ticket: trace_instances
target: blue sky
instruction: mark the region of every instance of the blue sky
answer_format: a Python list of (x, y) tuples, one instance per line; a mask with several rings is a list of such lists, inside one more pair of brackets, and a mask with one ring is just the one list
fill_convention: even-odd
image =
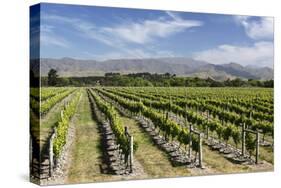
[(126, 58), (146, 58), (169, 57), (188, 57), (216, 64), (235, 62), (245, 65), (268, 66), (273, 67), (273, 18), (265, 17), (239, 16), (166, 11), (148, 10), (117, 8), (86, 6), (50, 4), (41, 4), (40, 35), (40, 57), (57, 58), (69, 57), (80, 59), (91, 59), (100, 60)]

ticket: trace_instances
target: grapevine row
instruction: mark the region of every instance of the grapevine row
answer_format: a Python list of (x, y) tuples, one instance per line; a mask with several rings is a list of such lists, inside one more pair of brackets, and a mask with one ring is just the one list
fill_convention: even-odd
[[(246, 108), (251, 108), (256, 111), (271, 114), (272, 112), (273, 106), (273, 102), (270, 98), (272, 97), (266, 97), (266, 99), (262, 99), (259, 97), (254, 97), (240, 96), (238, 100), (237, 95), (238, 97), (240, 93), (236, 93), (230, 89), (231, 93), (232, 94), (225, 95), (219, 94), (222, 92), (221, 91), (210, 93), (206, 93), (206, 95), (205, 92), (201, 93), (203, 91), (199, 90), (200, 92), (194, 92), (197, 90), (193, 90), (191, 91), (195, 93), (185, 93), (185, 95), (173, 94), (166, 89), (164, 90), (165, 92), (162, 91), (157, 88), (158, 89), (154, 91), (148, 90), (140, 90), (139, 93), (147, 94), (148, 93), (153, 96), (157, 98), (161, 97), (162, 98), (171, 99), (169, 98), (176, 99), (196, 99), (202, 101), (210, 99), (217, 99), (225, 103), (240, 105)], [(124, 89), (127, 90), (128, 92), (128, 89)]]
[[(105, 115), (108, 119), (113, 132), (116, 137), (117, 144), (119, 144), (121, 149), (124, 153), (126, 155), (128, 155), (130, 150), (130, 143), (128, 139), (125, 134), (125, 129), (118, 114), (118, 113), (113, 106), (101, 99), (101, 97), (93, 91), (91, 91), (91, 94), (95, 101), (97, 105), (101, 112), (105, 114)], [(134, 144), (135, 145), (136, 145), (135, 141)]]
[[(143, 104), (147, 106), (150, 106), (157, 109), (164, 110), (168, 109), (168, 111), (171, 111), (177, 114), (181, 115), (187, 119), (187, 121), (195, 125), (201, 130), (206, 130), (208, 126), (210, 131), (215, 132), (220, 140), (221, 138), (227, 142), (232, 136), (234, 142), (236, 146), (240, 143), (241, 139), (241, 133), (240, 128), (231, 124), (227, 124), (226, 126), (222, 125), (219, 121), (213, 120), (208, 120), (200, 115), (199, 114), (188, 111), (176, 105), (167, 103), (145, 100), (146, 99), (137, 98), (136, 96), (123, 94), (119, 93), (119, 95), (116, 93), (112, 94), (107, 92), (103, 90), (98, 90), (101, 92), (105, 95), (112, 99), (117, 101), (122, 105), (126, 107), (127, 106), (123, 104), (125, 103), (129, 104), (125, 98), (132, 100), (138, 101), (142, 101), (140, 102), (134, 102), (138, 104), (134, 106), (138, 108), (133, 110), (136, 111), (141, 108), (139, 107)], [(128, 109), (133, 109), (134, 105), (132, 108), (132, 106)], [(161, 116), (163, 120), (163, 115), (158, 115)], [(173, 133), (176, 135), (176, 131)], [(181, 137), (178, 138), (181, 140)], [(119, 96), (124, 95), (121, 97)], [(123, 96), (126, 95), (127, 97)]]
[[(49, 98), (41, 103), (40, 108), (40, 114), (45, 114), (56, 104), (72, 93), (76, 90), (74, 89), (70, 89), (58, 94), (54, 96)], [(35, 111), (37, 111), (36, 108)]]
[(79, 91), (78, 91), (70, 102), (64, 106), (64, 108), (61, 112), (61, 118), (58, 122), (55, 128), (55, 137), (53, 141), (53, 151), (56, 158), (58, 158), (60, 155), (64, 145), (66, 144), (66, 139), (70, 122), (72, 116), (74, 115), (81, 96), (81, 92)]
[[(261, 120), (266, 121), (273, 122), (273, 119), (272, 110), (265, 108), (264, 108), (263, 112), (257, 111), (253, 108), (247, 108), (237, 104), (229, 102), (225, 102), (220, 99), (214, 100), (216, 99), (204, 99), (206, 100), (195, 98), (188, 98), (188, 101), (193, 101), (193, 103), (200, 103), (198, 104), (192, 104), (198, 106), (206, 105), (210, 105), (215, 107), (218, 106), (221, 108), (227, 109), (227, 111), (230, 111), (234, 113), (239, 114), (239, 116), (243, 114), (244, 115), (253, 118), (257, 120)], [(145, 94), (139, 93), (136, 94), (138, 95), (147, 98), (157, 100), (159, 100), (159, 97), (163, 100), (166, 100), (171, 99), (177, 103), (181, 104), (187, 101), (187, 98), (178, 98), (172, 97), (168, 95), (163, 95), (157, 97)], [(126, 90), (129, 93), (131, 93), (135, 94), (135, 92)]]
[[(245, 123), (253, 129), (255, 130), (258, 129), (262, 130), (264, 134), (273, 133), (273, 127), (271, 123), (266, 121), (260, 122), (261, 121), (256, 121), (253, 119), (248, 118), (244, 115), (238, 115), (238, 114), (226, 111), (218, 107), (197, 102), (194, 100), (187, 100), (189, 101), (183, 100), (171, 101), (162, 99), (157, 101), (146, 100), (142, 99), (144, 103), (152, 105), (156, 108), (169, 109), (174, 112), (174, 113), (183, 115), (185, 118), (185, 112), (182, 111), (187, 107), (200, 110), (205, 112), (208, 111), (212, 116), (217, 117), (222, 121), (230, 122), (240, 127), (241, 123)], [(127, 94), (123, 92), (118, 92), (118, 94), (124, 97), (128, 97), (133, 100), (139, 100), (139, 98), (131, 94)], [(117, 91), (109, 90), (112, 92), (116, 92)], [(145, 97), (143, 93), (142, 95), (140, 96)], [(151, 98), (150, 96), (146, 98)], [(140, 94), (136, 94), (134, 95), (138, 95)], [(171, 103), (174, 102), (175, 104)]]
[(99, 92), (120, 104), (123, 108), (127, 109), (135, 114), (140, 114), (147, 118), (151, 120), (155, 127), (159, 129), (164, 135), (166, 139), (172, 138), (172, 140), (177, 139), (180, 144), (182, 144), (187, 145), (189, 142), (191, 138), (192, 140), (192, 147), (194, 151), (198, 151), (199, 139), (193, 135), (189, 133), (188, 129), (185, 127), (180, 126), (175, 122), (167, 118), (163, 117), (163, 114), (149, 107), (145, 106), (142, 102), (138, 102), (126, 99), (117, 95), (112, 94), (99, 89), (98, 88), (98, 92)]

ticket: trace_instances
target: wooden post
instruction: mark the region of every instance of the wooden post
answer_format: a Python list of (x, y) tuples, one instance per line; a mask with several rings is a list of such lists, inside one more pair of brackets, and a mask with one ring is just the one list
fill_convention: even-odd
[(190, 124), (189, 127), (189, 153), (188, 153), (190, 160), (192, 156), (192, 124)]
[(257, 130), (256, 135), (256, 159), (255, 163), (258, 164), (259, 162), (259, 133)]
[(61, 119), (63, 119), (63, 110), (61, 110)]
[(120, 160), (119, 163), (120, 166), (122, 166), (122, 162), (124, 158), (123, 157), (122, 152), (120, 148), (120, 146), (121, 145), (117, 144), (118, 156)]
[(201, 133), (197, 136), (199, 136), (199, 167), (202, 168), (203, 168), (203, 155), (202, 148), (203, 150), (202, 145), (202, 134)]
[[(207, 124), (207, 132), (206, 130), (207, 139), (209, 139), (209, 126)], [(209, 109), (207, 112), (207, 121), (209, 124)]]
[(185, 103), (185, 115), (184, 113), (185, 119), (185, 125), (187, 128), (187, 124), (188, 120), (187, 122), (187, 116), (188, 110), (187, 109), (187, 105)]
[(30, 136), (30, 146), (29, 150), (30, 148), (29, 154), (30, 162), (31, 174), (33, 175), (34, 174), (33, 161), (33, 148), (32, 143), (33, 145), (32, 140), (32, 136)]
[(245, 156), (245, 123), (243, 123), (242, 126), (242, 156)]
[(130, 136), (130, 172), (133, 173), (133, 149), (134, 151), (133, 144), (133, 136)]
[(53, 146), (53, 140), (55, 136), (55, 131), (51, 137), (51, 138), (49, 142), (49, 176), (51, 177), (53, 173), (54, 165), (54, 161)]
[(119, 144), (115, 145), (117, 146), (118, 156), (118, 157), (120, 160), (119, 159), (120, 163), (119, 163), (121, 167), (121, 162), (122, 158), (120, 149), (120, 145)]

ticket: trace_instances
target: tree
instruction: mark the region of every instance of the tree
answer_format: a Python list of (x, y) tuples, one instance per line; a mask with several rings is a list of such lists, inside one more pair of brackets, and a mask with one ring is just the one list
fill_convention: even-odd
[[(60, 78), (56, 85), (62, 86), (66, 86), (70, 85), (70, 82), (68, 78), (66, 77), (62, 77), (64, 78)], [(84, 85), (84, 83), (80, 84), (83, 85)]]
[(274, 86), (274, 81), (273, 80), (269, 80), (264, 82), (264, 87), (273, 88)]
[(171, 74), (167, 72), (167, 73), (164, 74), (164, 77), (170, 78), (171, 76)]
[(57, 74), (57, 70), (53, 69), (50, 69), (49, 73), (48, 71), (48, 84), (49, 86), (53, 86), (57, 85), (58, 81), (58, 76), (60, 75)]
[(243, 86), (244, 82), (242, 79), (238, 78), (235, 79), (231, 81), (232, 85), (232, 86), (237, 87)]

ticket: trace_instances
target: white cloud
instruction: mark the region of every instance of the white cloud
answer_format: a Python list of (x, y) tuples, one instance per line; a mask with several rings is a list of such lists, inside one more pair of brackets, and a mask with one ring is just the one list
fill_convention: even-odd
[(244, 28), (246, 33), (250, 38), (255, 39), (272, 39), (273, 37), (274, 28), (273, 18), (269, 17), (261, 17), (260, 20), (253, 20), (251, 17), (247, 16), (234, 16), (235, 21), (239, 24), (241, 24)]
[(127, 42), (137, 43), (140, 44), (144, 44), (152, 41), (156, 38), (164, 38), (169, 36), (183, 31), (189, 28), (201, 26), (203, 23), (199, 21), (195, 20), (185, 20), (173, 13), (169, 12), (168, 11), (169, 19), (163, 17), (153, 20), (146, 20), (139, 22), (134, 22), (121, 24), (116, 26), (103, 28), (104, 31), (108, 33), (124, 40)]
[(49, 25), (45, 24), (41, 24), (40, 27), (40, 31), (42, 32), (53, 33), (54, 26)]
[[(93, 39), (107, 45), (112, 47), (116, 47), (116, 39), (113, 38), (106, 33), (104, 32), (102, 27), (98, 27), (93, 23), (85, 21), (80, 19), (74, 18), (65, 17), (57, 15), (47, 14), (42, 14), (42, 19), (46, 21), (59, 22), (59, 23), (67, 25), (68, 27), (72, 27), (74, 30), (78, 31), (77, 35), (78, 34), (82, 37), (89, 39)], [(122, 44), (118, 41), (119, 43), (117, 44)]]
[[(93, 57), (100, 60), (103, 59), (128, 58), (140, 58), (163, 57), (169, 57), (173, 56), (173, 53), (169, 51), (165, 51), (149, 48), (154, 45), (150, 42), (154, 41), (158, 38), (163, 38), (183, 31), (186, 29), (200, 26), (204, 24), (196, 20), (189, 20), (183, 19), (178, 15), (168, 11), (166, 16), (155, 19), (146, 20), (135, 22), (129, 22), (126, 20), (122, 20), (121, 22), (114, 25), (104, 27), (98, 26), (93, 22), (83, 20), (76, 18), (62, 17), (62, 16), (47, 14), (42, 14), (42, 19), (48, 23), (49, 21), (58, 22), (69, 27), (72, 27), (75, 31), (79, 31), (76, 34), (88, 39), (93, 39), (113, 48), (115, 53), (111, 52), (97, 55), (86, 52), (82, 53), (89, 57)], [(63, 45), (63, 40), (56, 40), (58, 41), (51, 40), (49, 41), (45, 40), (46, 44)], [(44, 27), (45, 33), (52, 29), (51, 27)], [(131, 44), (135, 45), (139, 45), (139, 47), (134, 46), (133, 48)], [(151, 43), (148, 45), (144, 44)]]
[(273, 55), (274, 51), (273, 44), (272, 42), (267, 42), (263, 41), (261, 42), (257, 42), (254, 44), (250, 46), (226, 45), (228, 44), (221, 45), (215, 48), (206, 50), (199, 52), (194, 53), (193, 56), (194, 59), (206, 61), (215, 64), (222, 64), (226, 63), (235, 62), (243, 65), (247, 65), (264, 66), (273, 67)]
[(54, 27), (50, 25), (42, 24), (40, 27), (40, 45), (47, 46), (55, 46), (59, 47), (68, 48), (70, 47), (70, 45), (68, 41), (62, 37), (55, 34), (53, 30), (54, 28)]
[(200, 21), (194, 20), (189, 20), (183, 19), (177, 15), (171, 12), (167, 12), (168, 17), (160, 17), (156, 19), (145, 20), (137, 22), (129, 22), (126, 20), (124, 20), (120, 23), (111, 26), (103, 27), (98, 27), (93, 23), (75, 18), (62, 17), (57, 15), (43, 14), (42, 19), (55, 21), (70, 25), (83, 33), (85, 37), (95, 39), (107, 45), (114, 46), (118, 43), (131, 43), (144, 44), (152, 41), (156, 38), (162, 38), (167, 37), (176, 33), (181, 32), (189, 28), (202, 26), (204, 24)]
[(40, 36), (40, 44), (46, 46), (54, 46), (66, 48), (69, 48), (69, 43), (67, 41), (60, 37), (55, 35), (51, 35), (45, 34)]
[(175, 20), (181, 20), (181, 19), (177, 13), (169, 11), (166, 11), (166, 14)]
[(111, 37), (111, 36), (101, 30), (103, 29), (96, 26), (93, 24), (86, 22), (81, 21), (80, 23), (76, 25), (76, 23), (74, 26), (77, 30), (81, 32), (81, 34), (83, 37), (96, 40), (102, 43), (112, 47), (116, 47), (119, 43), (120, 46), (122, 44), (121, 41), (116, 41), (118, 40)]

